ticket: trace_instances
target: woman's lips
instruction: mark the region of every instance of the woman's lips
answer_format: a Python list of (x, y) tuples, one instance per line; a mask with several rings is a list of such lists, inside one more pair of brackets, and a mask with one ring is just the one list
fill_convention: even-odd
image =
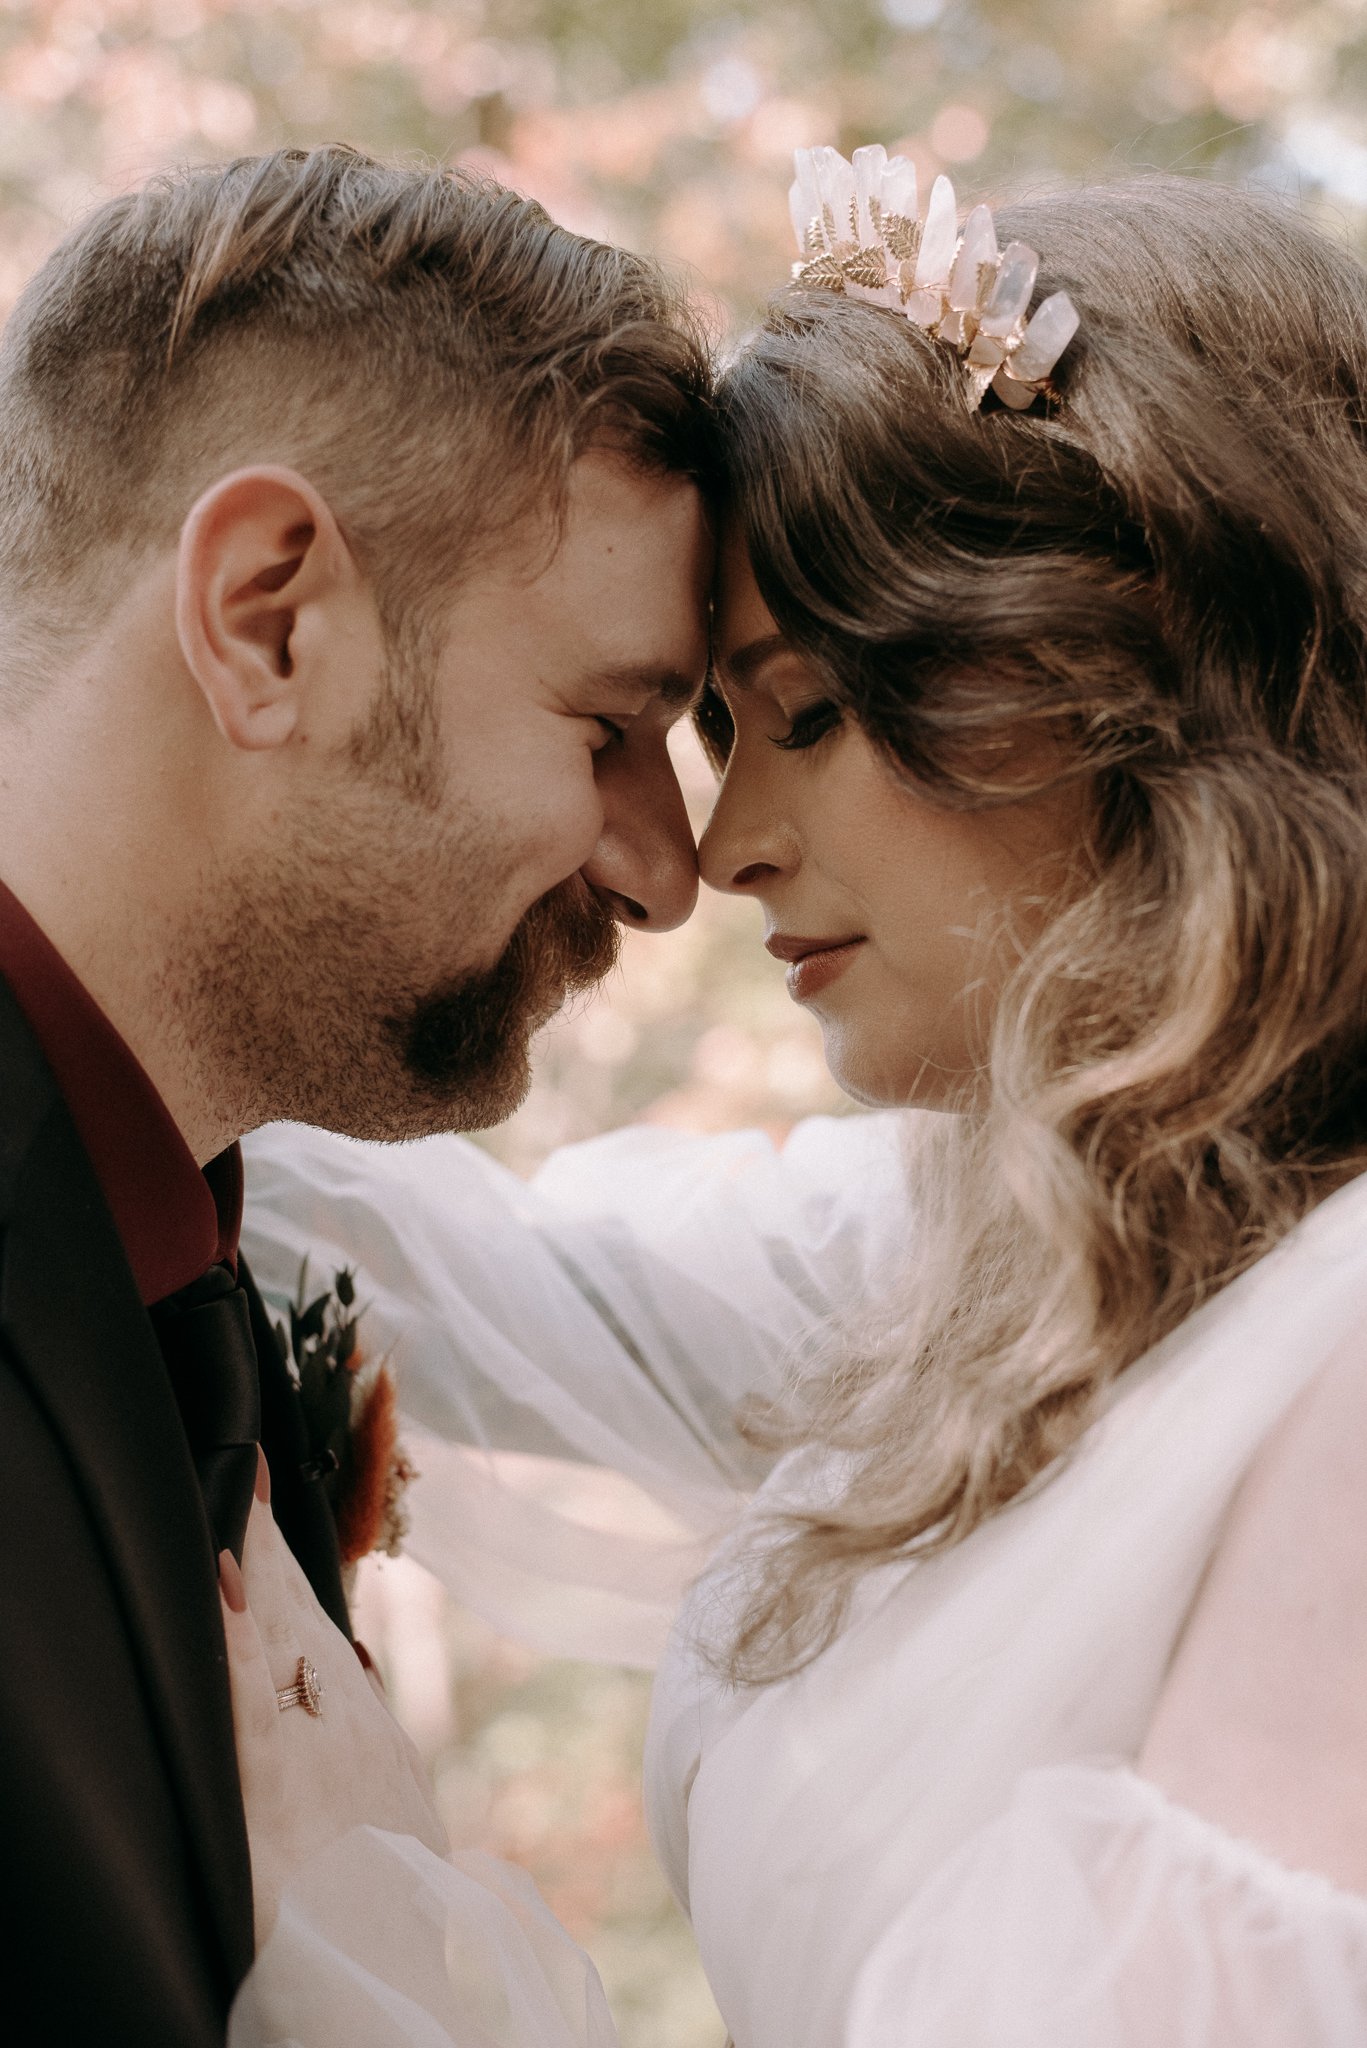
[(765, 941), (766, 947), (775, 957), (789, 962), (786, 979), (790, 995), (798, 1002), (806, 1001), (835, 980), (847, 967), (864, 940), (863, 935), (847, 935), (824, 938), (801, 938), (775, 933)]

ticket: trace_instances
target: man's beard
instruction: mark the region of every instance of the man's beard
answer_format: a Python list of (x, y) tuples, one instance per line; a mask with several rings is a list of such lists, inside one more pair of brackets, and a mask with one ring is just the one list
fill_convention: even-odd
[(482, 1129), (502, 1121), (518, 1108), (530, 1086), (529, 1043), (535, 1031), (549, 1021), (572, 995), (592, 990), (616, 965), (620, 948), (620, 929), (602, 901), (576, 876), (545, 895), (525, 914), (493, 967), (463, 976), (409, 1004), (403, 1013), (385, 1019), (385, 1030), (412, 1086), (412, 1110), (442, 1119), (436, 1128)]
[(575, 875), (531, 905), (494, 965), (422, 988), (382, 903), (366, 902), (362, 891), (341, 902), (317, 866), (240, 879), (229, 905), (198, 920), (192, 940), (183, 940), (175, 986), (169, 992), (177, 1029), (200, 1051), (204, 1099), (234, 1133), (282, 1119), (307, 1123), (358, 1138), (390, 1142), (493, 1125), (515, 1112), (530, 1086), (530, 1040), (571, 995), (588, 990), (611, 971), (619, 952), (619, 931), (606, 905)]

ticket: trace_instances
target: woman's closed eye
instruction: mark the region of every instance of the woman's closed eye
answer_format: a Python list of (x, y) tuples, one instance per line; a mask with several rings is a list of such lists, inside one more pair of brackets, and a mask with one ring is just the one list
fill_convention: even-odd
[(843, 712), (841, 706), (833, 700), (823, 699), (808, 705), (793, 715), (787, 733), (772, 739), (771, 743), (782, 750), (797, 751), (812, 747), (837, 729), (843, 723)]

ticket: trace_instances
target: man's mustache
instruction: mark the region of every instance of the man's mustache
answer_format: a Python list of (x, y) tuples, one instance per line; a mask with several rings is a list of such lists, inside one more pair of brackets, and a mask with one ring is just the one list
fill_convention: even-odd
[(616, 967), (620, 955), (621, 928), (603, 900), (578, 876), (573, 876), (533, 904), (518, 925), (500, 962), (512, 978), (521, 977), (529, 992), (535, 986), (544, 989), (548, 998), (559, 988), (556, 1010), (569, 995), (590, 991)]

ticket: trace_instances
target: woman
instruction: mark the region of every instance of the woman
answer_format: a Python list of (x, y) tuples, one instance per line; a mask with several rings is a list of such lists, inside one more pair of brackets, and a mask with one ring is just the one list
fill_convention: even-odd
[[(1367, 865), (1367, 294), (1361, 272), (1272, 201), (1163, 178), (1048, 199), (1001, 214), (1002, 270), (978, 216), (933, 264), (944, 195), (910, 236), (907, 171), (878, 157), (808, 163), (797, 197), (807, 265), (723, 380), (729, 471), (714, 683), (699, 720), (725, 775), (700, 856), (706, 880), (757, 899), (795, 995), (820, 1017), (832, 1071), (861, 1102), (953, 1112), (910, 1124), (913, 1213), (899, 1303), (831, 1332), (888, 1261), (876, 1223), (831, 1284), (798, 1274), (761, 1200), (729, 1238), (733, 1322), (780, 1333), (734, 1372), (660, 1315), (670, 1236), (651, 1222), (664, 1181), (682, 1262), (711, 1188), (735, 1210), (727, 1173), (642, 1135), (561, 1163), (525, 1198), (445, 1140), (394, 1163), (295, 1133), (257, 1154), (278, 1265), (309, 1244), (360, 1260), (383, 1328), (408, 1346), (419, 1418), (458, 1439), (436, 1356), (469, 1299), (506, 1348), (487, 1376), (525, 1406), (537, 1339), (469, 1268), (454, 1218), (472, 1210), (534, 1288), (539, 1257), (619, 1341), (620, 1370), (546, 1391), (541, 1434), (485, 1401), (494, 1441), (616, 1463), (700, 1537), (750, 1492), (685, 1603), (662, 1661), (646, 1766), (652, 1828), (738, 2048), (1358, 2042), (1367, 2037), (1367, 953), (1358, 912)], [(1079, 319), (1055, 365), (1010, 326), (997, 357), (973, 352), (1017, 248), (1040, 255), (1034, 301), (1065, 292)], [(424, 1544), (428, 1562), (471, 1553), (452, 1484)], [(774, 1367), (805, 1296), (813, 1339), (801, 1378), (778, 1395)], [(614, 1460), (603, 1448), (622, 1389), (641, 1406), (640, 1446)], [(826, 1202), (811, 1240), (881, 1199), (858, 1162), (843, 1212)], [(683, 1404), (711, 1475), (664, 1450)], [(403, 1204), (417, 1246), (394, 1243)]]

